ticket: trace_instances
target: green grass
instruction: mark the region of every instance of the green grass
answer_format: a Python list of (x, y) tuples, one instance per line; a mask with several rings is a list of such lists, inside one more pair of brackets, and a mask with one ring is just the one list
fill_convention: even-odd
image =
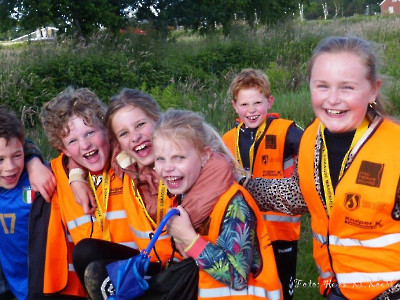
[(311, 299), (320, 299), (321, 297), (319, 293), (318, 282), (318, 275), (312, 253), (312, 236), (310, 222), (310, 217), (311, 216), (307, 215), (302, 216), (301, 229), (301, 235), (298, 244), (297, 270), (296, 279), (297, 279), (295, 288), (294, 297), (295, 300)]

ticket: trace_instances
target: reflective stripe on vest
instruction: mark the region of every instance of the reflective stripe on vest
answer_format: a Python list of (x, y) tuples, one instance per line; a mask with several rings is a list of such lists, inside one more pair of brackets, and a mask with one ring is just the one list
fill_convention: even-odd
[(71, 230), (77, 227), (92, 221), (91, 216), (89, 215), (84, 215), (68, 222), (67, 221), (67, 226), (68, 230)]
[[(77, 227), (85, 224), (89, 222), (92, 222), (92, 217), (89, 215), (84, 215), (68, 222), (67, 225), (68, 230), (71, 230)], [(107, 218), (108, 220), (125, 219), (127, 218), (127, 214), (126, 214), (125, 210), (117, 210), (119, 211), (115, 211), (107, 212)], [(93, 217), (93, 222), (97, 219)]]
[(301, 217), (296, 216), (284, 215), (273, 215), (263, 214), (263, 218), (265, 221), (278, 222), (283, 222), (296, 223), (300, 222), (301, 218)]
[(334, 274), (332, 272), (328, 271), (324, 272), (322, 271), (320, 266), (318, 264), (316, 265), (318, 273), (320, 278), (325, 279), (332, 277), (333, 277)]
[(396, 281), (400, 280), (400, 271), (395, 271), (397, 272), (391, 272), (369, 273), (354, 272), (348, 273), (336, 273), (336, 277), (338, 281), (340, 284), (353, 283), (371, 283), (381, 281), (389, 282), (390, 281)]
[(393, 234), (389, 234), (381, 236), (377, 238), (366, 240), (361, 240), (348, 238), (344, 238), (342, 239), (332, 235), (330, 236), (329, 237), (329, 242), (331, 245), (342, 246), (355, 246), (370, 247), (374, 248), (376, 247), (381, 248), (379, 247), (384, 247), (400, 242), (400, 233), (391, 233)]
[(199, 289), (199, 297), (204, 298), (209, 298), (222, 297), (233, 296), (250, 295), (265, 298), (272, 299), (270, 300), (276, 299), (280, 299), (280, 290), (268, 291), (261, 287), (253, 286), (249, 286), (243, 290), (237, 291), (239, 290), (234, 290), (228, 287), (224, 287), (205, 289)]
[(283, 165), (283, 169), (285, 170), (294, 166), (295, 164), (295, 159), (292, 157), (289, 158), (285, 160), (284, 159)]
[[(317, 261), (316, 260), (317, 269), (319, 276), (322, 279), (327, 279), (333, 277), (334, 275), (333, 273), (329, 271), (323, 272), (320, 265), (319, 266)], [(314, 239), (318, 242), (323, 245), (327, 243), (328, 239), (326, 236), (313, 232), (312, 234)]]
[(326, 236), (313, 232), (312, 234), (314, 239), (316, 239), (319, 243), (324, 244), (326, 244), (328, 240)]
[[(135, 229), (131, 227), (130, 227), (132, 231), (135, 235), (137, 237), (143, 239), (150, 239), (150, 236), (155, 232), (151, 231), (140, 231)], [(171, 237), (169, 234), (163, 234), (159, 236), (158, 240), (160, 240), (167, 239)]]
[(131, 242), (123, 242), (119, 244), (121, 244), (134, 249), (138, 249), (138, 248), (137, 244), (133, 241)]
[(119, 210), (117, 211), (113, 211), (107, 212), (107, 218), (108, 220), (125, 219), (127, 218), (127, 215), (125, 210)]
[(68, 232), (67, 235), (66, 233), (67, 239), (69, 243), (73, 243), (73, 241), (71, 236)]
[(73, 272), (75, 272), (75, 269), (72, 263), (69, 263), (68, 266), (68, 271)]

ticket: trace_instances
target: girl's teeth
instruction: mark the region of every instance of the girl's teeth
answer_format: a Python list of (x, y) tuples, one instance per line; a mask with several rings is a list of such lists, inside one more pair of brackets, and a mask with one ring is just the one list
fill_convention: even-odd
[(174, 181), (178, 179), (180, 177), (170, 177), (166, 180), (170, 181)]
[(341, 111), (335, 110), (331, 110), (329, 109), (327, 110), (329, 114), (337, 114), (335, 115), (341, 114)]
[(141, 150), (145, 148), (145, 145), (143, 144), (135, 148), (135, 151), (137, 151)]

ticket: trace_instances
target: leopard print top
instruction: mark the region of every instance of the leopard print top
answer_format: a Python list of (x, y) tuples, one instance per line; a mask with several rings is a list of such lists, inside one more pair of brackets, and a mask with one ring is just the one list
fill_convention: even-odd
[[(254, 178), (247, 183), (246, 188), (252, 195), (256, 201), (261, 211), (275, 211), (291, 215), (304, 214), (308, 213), (308, 209), (300, 190), (297, 163), (297, 159), (294, 166), (296, 166), (291, 178), (272, 179)], [(318, 135), (315, 147), (314, 176), (316, 187), (321, 199), (323, 199), (322, 194), (322, 187), (320, 181), (319, 171), (320, 157), (320, 153), (322, 138)]]

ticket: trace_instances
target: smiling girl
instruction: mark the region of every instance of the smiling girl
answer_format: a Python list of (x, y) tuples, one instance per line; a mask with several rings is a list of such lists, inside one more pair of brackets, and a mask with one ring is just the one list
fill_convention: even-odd
[(313, 52), (308, 69), (308, 76), (312, 104), (316, 117), (305, 131), (300, 144), (297, 166), (292, 178), (275, 180), (257, 179), (250, 181), (247, 187), (254, 197), (262, 210), (273, 210), (290, 213), (310, 213), (313, 236), (313, 252), (319, 275), (319, 285), (321, 294), (331, 299), (399, 299), (400, 269), (397, 259), (400, 254), (400, 198), (399, 194), (400, 178), (399, 141), (400, 125), (384, 112), (385, 100), (380, 94), (381, 80), (378, 73), (377, 58), (370, 43), (358, 37), (329, 37), (322, 41)]
[[(155, 156), (155, 168), (157, 173), (166, 185), (171, 193), (177, 195), (179, 207), (180, 216), (175, 216), (167, 223), (167, 232), (173, 236), (182, 255), (194, 258), (199, 268), (199, 284), (198, 299), (210, 298), (236, 299), (244, 296), (248, 299), (281, 299), (281, 287), (277, 273), (272, 247), (267, 230), (263, 224), (261, 215), (252, 197), (238, 184), (231, 180), (225, 193), (216, 191), (218, 199), (209, 215), (209, 223), (206, 230), (199, 232), (195, 230), (185, 209), (186, 194), (196, 187), (201, 172), (204, 167), (211, 163), (210, 159), (215, 155), (223, 155), (232, 162), (224, 168), (233, 174), (235, 162), (216, 131), (204, 121), (202, 117), (194, 112), (174, 110), (168, 110), (161, 118), (157, 124), (153, 138), (153, 145)], [(216, 178), (214, 182), (206, 188), (213, 191), (218, 185), (224, 185), (223, 178)]]

